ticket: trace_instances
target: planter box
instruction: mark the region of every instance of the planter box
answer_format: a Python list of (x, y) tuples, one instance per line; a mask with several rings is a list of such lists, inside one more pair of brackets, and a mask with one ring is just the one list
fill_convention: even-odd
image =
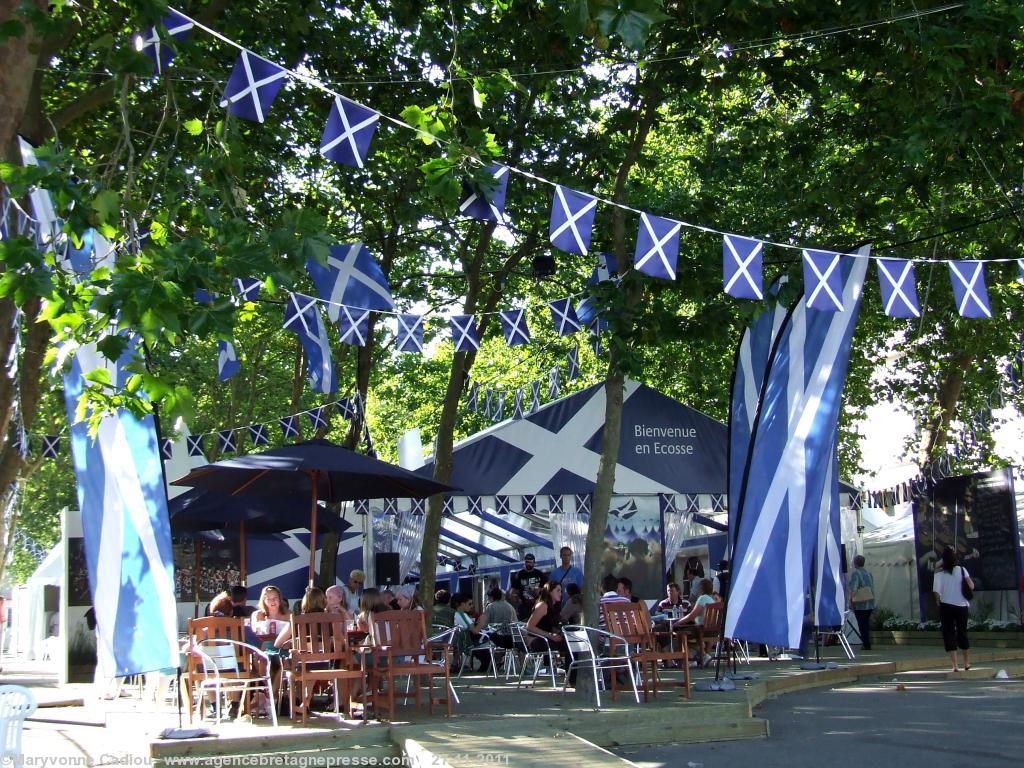
[[(884, 630), (872, 630), (872, 642), (905, 646), (925, 646), (942, 647), (942, 636), (940, 631), (934, 630), (902, 631)], [(968, 636), (972, 647), (1007, 648), (1024, 648), (1024, 631), (984, 631), (968, 630)]]

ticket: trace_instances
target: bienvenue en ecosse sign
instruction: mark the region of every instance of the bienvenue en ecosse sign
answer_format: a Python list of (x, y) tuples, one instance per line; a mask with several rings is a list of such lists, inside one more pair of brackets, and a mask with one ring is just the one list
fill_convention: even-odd
[(694, 446), (692, 442), (697, 436), (697, 429), (692, 427), (671, 427), (651, 426), (643, 424), (634, 424), (634, 436), (636, 440), (634, 450), (637, 455), (692, 455), (694, 451)]

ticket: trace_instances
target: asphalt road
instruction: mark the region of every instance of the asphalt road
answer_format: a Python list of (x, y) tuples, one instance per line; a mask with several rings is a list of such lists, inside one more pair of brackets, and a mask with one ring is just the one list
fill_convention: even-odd
[(906, 690), (896, 690), (897, 683), (885, 681), (789, 694), (766, 702), (754, 713), (770, 720), (771, 738), (759, 740), (619, 749), (615, 753), (645, 768), (660, 766), (691, 768), (870, 768), (999, 768), (1024, 766), (1024, 682), (1020, 680), (930, 680), (908, 681), (904, 674), (900, 679)]

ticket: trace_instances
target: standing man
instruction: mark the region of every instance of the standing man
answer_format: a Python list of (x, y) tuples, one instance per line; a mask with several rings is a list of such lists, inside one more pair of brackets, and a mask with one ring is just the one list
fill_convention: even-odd
[(359, 603), (360, 595), (365, 578), (365, 573), (359, 569), (355, 569), (350, 572), (349, 580), (346, 585), (342, 586), (344, 604), (347, 611), (354, 616), (359, 613)]
[(520, 611), (528, 616), (532, 612), (535, 601), (541, 588), (547, 581), (546, 575), (540, 570), (535, 568), (535, 557), (531, 552), (524, 556), (524, 568), (511, 576), (510, 585), (519, 591), (521, 602)]
[(559, 554), (561, 561), (561, 565), (553, 570), (547, 579), (552, 583), (558, 584), (563, 587), (563, 594), (568, 584), (576, 584), (582, 591), (583, 583), (583, 573), (580, 568), (573, 565), (572, 560), (573, 550), (568, 546), (564, 546), (560, 548)]

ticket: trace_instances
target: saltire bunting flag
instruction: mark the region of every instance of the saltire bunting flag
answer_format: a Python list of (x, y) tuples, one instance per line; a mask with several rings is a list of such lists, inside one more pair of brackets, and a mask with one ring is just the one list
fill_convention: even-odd
[(337, 391), (337, 380), (325, 327), (318, 306), (317, 299), (297, 293), (291, 293), (286, 306), (284, 328), (297, 334), (306, 352), (307, 362), (307, 378), (312, 389), (317, 392), (328, 393)]
[(726, 233), (723, 238), (723, 276), (724, 292), (737, 298), (763, 300), (763, 242), (756, 240)]
[(364, 419), (363, 424), (363, 437), (366, 454), (372, 458), (377, 458), (377, 455), (368, 425)]
[(479, 384), (473, 381), (468, 391), (467, 407), (470, 412), (477, 412), (478, 408)]
[(550, 241), (556, 248), (569, 253), (584, 255), (588, 252), (597, 203), (597, 198), (556, 184), (550, 221), (549, 234)]
[(913, 261), (897, 259), (877, 259), (877, 269), (884, 310), (887, 316), (898, 318), (920, 318), (920, 312), (916, 287)]
[(841, 312), (843, 308), (841, 295), (842, 291), (842, 282), (840, 264), (844, 259), (837, 253), (804, 249), (803, 254), (803, 268), (804, 290), (807, 308), (831, 312)]
[(1018, 271), (1018, 281), (1024, 283), (1024, 259), (1017, 259)]
[(413, 517), (423, 517), (425, 513), (425, 499), (412, 499), (411, 508), (411, 513)]
[(350, 399), (346, 397), (342, 397), (336, 402), (336, 406), (339, 413), (344, 419), (351, 421), (356, 417), (356, 411)]
[(659, 493), (659, 507), (662, 515), (670, 515), (676, 513), (675, 498), (675, 494), (669, 493)]
[(217, 297), (217, 294), (209, 292), (205, 289), (199, 288), (201, 289), (196, 289), (193, 295), (193, 299), (196, 303), (208, 305), (213, 303)]
[(361, 241), (360, 243), (338, 245), (330, 247), (326, 265), (322, 265), (314, 259), (307, 259), (307, 269), (321, 298), (328, 302), (327, 312), (329, 320), (333, 323), (338, 322), (342, 305), (358, 310), (379, 310), (388, 311), (394, 309), (394, 302), (389, 283), (380, 265)]
[(562, 496), (553, 494), (548, 496), (549, 514), (563, 514), (562, 500)]
[(838, 433), (836, 433), (828, 466), (828, 474), (825, 480), (824, 489), (819, 501), (819, 520), (814, 558), (815, 570), (815, 601), (814, 608), (816, 627), (843, 627), (846, 603), (840, 551), (841, 534), (840, 529), (840, 507), (838, 473)]
[(714, 513), (718, 513), (727, 511), (726, 494), (712, 494), (711, 498), (712, 506), (712, 510)]
[(549, 372), (548, 400), (553, 400), (558, 398), (560, 393), (560, 373), (558, 367), (553, 367)]
[(129, 374), (124, 367), (134, 355), (133, 344), (115, 365), (100, 354), (94, 344), (80, 346), (63, 381), (71, 436), (71, 446), (84, 534), (84, 545), (92, 602), (95, 607), (98, 667), (101, 677), (127, 676), (178, 666), (177, 619), (173, 558), (162, 465), (153, 415), (137, 418), (125, 409), (104, 417), (95, 436), (88, 434), (88, 421), (77, 419), (78, 404), (84, 388), (85, 375), (104, 366), (118, 389), (124, 387)]
[(575, 505), (577, 514), (585, 514), (589, 515), (591, 511), (592, 494), (588, 493), (577, 493), (575, 496)]
[(952, 285), (958, 312), (964, 318), (991, 318), (992, 314), (985, 279), (984, 262), (978, 261), (954, 261), (950, 260), (949, 265)]
[(471, 515), (482, 516), (483, 512), (483, 506), (481, 497), (476, 495), (466, 496), (467, 510)]
[(682, 226), (679, 222), (647, 214), (642, 212), (635, 253), (634, 264), (636, 270), (653, 277), (675, 281), (679, 247), (679, 234)]
[(531, 382), (531, 403), (530, 412), (532, 413), (537, 411), (541, 406), (540, 400), (542, 383), (541, 381), (537, 380)]
[(341, 96), (336, 96), (323, 133), (320, 150), (326, 158), (338, 163), (362, 169), (368, 155), (370, 145), (379, 123), (379, 113)]
[(286, 440), (301, 440), (301, 434), (296, 416), (292, 415), (279, 419), (279, 425), (282, 431), (283, 438)]
[(229, 429), (218, 431), (218, 445), (221, 453), (233, 453), (237, 452), (237, 448), (235, 434), (234, 430)]
[(521, 497), (521, 514), (525, 516), (528, 515), (536, 515), (536, 495), (530, 494), (526, 494)]
[(326, 406), (322, 406), (306, 412), (308, 416), (312, 429), (315, 431), (328, 428), (329, 424), (329, 412)]
[[(169, 67), (174, 57), (174, 49), (167, 44), (156, 27), (151, 27), (149, 33), (141, 38), (141, 51), (147, 55), (154, 63), (154, 75), (160, 75)], [(167, 15), (163, 16), (162, 23), (167, 37), (176, 40), (184, 40), (194, 27), (194, 23), (173, 10), (169, 10)]]
[(479, 332), (475, 324), (475, 315), (451, 315), (450, 320), (451, 333), (456, 352), (478, 352), (481, 342)]
[(360, 391), (356, 390), (351, 397), (351, 401), (354, 413), (357, 417), (361, 417), (365, 414), (364, 407), (364, 396)]
[(73, 271), (80, 276), (90, 273), (93, 268), (93, 261), (96, 256), (94, 242), (94, 237), (96, 230), (90, 227), (82, 234), (82, 245), (79, 249), (68, 237), (66, 256), (71, 265)]
[(161, 441), (161, 458), (164, 460), (171, 460), (173, 456), (173, 451), (174, 441), (170, 438), (163, 438)]
[(41, 457), (45, 459), (56, 459), (60, 451), (61, 443), (59, 435), (44, 435), (42, 444)]
[(454, 499), (450, 496), (446, 496), (443, 501), (442, 512), (442, 517), (449, 518), (454, 518)]
[(487, 171), (494, 180), (492, 188), (484, 190), (478, 188), (468, 180), (463, 180), (463, 188), (464, 196), (459, 206), (459, 212), (464, 215), (477, 220), (503, 222), (506, 196), (509, 174), (509, 169), (505, 166), (494, 164), (486, 167)]
[[(725, 636), (785, 647), (799, 647), (805, 612), (805, 597), (810, 581), (811, 559), (816, 546), (822, 495), (828, 492), (825, 486), (832, 457), (853, 332), (859, 311), (870, 248), (863, 247), (858, 258), (843, 258), (838, 266), (841, 311), (825, 312), (811, 311), (803, 300), (796, 303), (780, 330), (764, 384), (741, 496), (729, 505), (738, 518)], [(804, 291), (813, 291), (813, 284), (807, 284)]]
[(231, 342), (223, 340), (218, 340), (218, 377), (219, 381), (223, 382), (227, 381), (239, 372), (240, 366), (234, 346)]
[[(728, 492), (731, 499), (739, 499), (742, 494), (742, 484), (761, 392), (767, 372), (771, 350), (788, 313), (784, 305), (776, 301), (773, 307), (761, 313), (751, 325), (745, 329), (737, 352), (731, 389), (731, 403), (729, 429), (730, 440), (728, 474)], [(777, 297), (782, 285), (788, 278), (782, 277), (770, 286), (768, 295)], [(735, 542), (735, 515), (729, 515), (729, 543)]]
[(600, 332), (592, 331), (590, 335), (591, 346), (596, 356), (602, 356), (603, 348)]
[(504, 409), (506, 396), (503, 391), (498, 391), (496, 399), (496, 405), (493, 414), (493, 422), (499, 422), (504, 420)]
[(204, 456), (204, 449), (203, 445), (204, 439), (204, 435), (200, 434), (198, 435), (189, 435), (187, 438), (187, 449), (189, 457), (200, 457)]
[(519, 308), (500, 312), (500, 318), (507, 346), (511, 347), (530, 343), (530, 334), (527, 323), (526, 316), (526, 310)]
[(408, 353), (417, 353), (422, 354), (424, 350), (424, 316), (415, 314), (398, 314), (397, 319), (397, 327), (396, 348), (399, 352)]
[(607, 321), (599, 319), (599, 314), (593, 298), (589, 296), (582, 299), (575, 309), (577, 317), (583, 327), (591, 328), (600, 323), (603, 331), (607, 326)]
[(515, 420), (522, 419), (524, 415), (523, 407), (524, 393), (522, 387), (520, 387), (515, 391), (514, 398), (512, 419)]
[(573, 306), (571, 298), (556, 300), (548, 303), (555, 329), (559, 336), (563, 336), (570, 335), (579, 331), (583, 328)]
[(262, 281), (255, 278), (237, 278), (232, 282), (238, 294), (239, 299), (244, 302), (254, 302), (258, 299), (262, 286)]
[(579, 348), (574, 346), (569, 351), (567, 357), (567, 381), (573, 381), (579, 378), (580, 374), (579, 361)]
[(511, 507), (509, 495), (495, 495), (494, 499), (495, 501), (495, 512), (499, 515), (506, 516), (511, 513)]
[(597, 253), (598, 263), (594, 269), (588, 281), (588, 285), (595, 285), (610, 280), (618, 274), (618, 263), (616, 258), (613, 254), (602, 252)]
[(254, 447), (260, 447), (269, 444), (269, 438), (266, 431), (266, 424), (255, 424), (249, 426), (248, 429), (250, 439)]
[(686, 496), (687, 512), (695, 514), (700, 513), (700, 500), (698, 494), (687, 494)]
[(227, 107), (229, 113), (242, 118), (263, 123), (270, 108), (287, 76), (287, 71), (276, 64), (246, 50), (243, 50), (226, 85), (220, 107)]
[(353, 346), (361, 347), (366, 345), (369, 334), (369, 324), (370, 310), (353, 310), (347, 306), (340, 306), (337, 326), (339, 330), (341, 343)]
[(383, 499), (383, 514), (387, 516), (398, 516), (398, 507), (397, 498), (388, 497)]
[(484, 418), (490, 418), (492, 412), (493, 394), (493, 391), (489, 388), (485, 390), (483, 412)]
[(355, 503), (355, 514), (361, 516), (365, 516), (369, 514), (369, 500), (365, 499), (358, 499)]

